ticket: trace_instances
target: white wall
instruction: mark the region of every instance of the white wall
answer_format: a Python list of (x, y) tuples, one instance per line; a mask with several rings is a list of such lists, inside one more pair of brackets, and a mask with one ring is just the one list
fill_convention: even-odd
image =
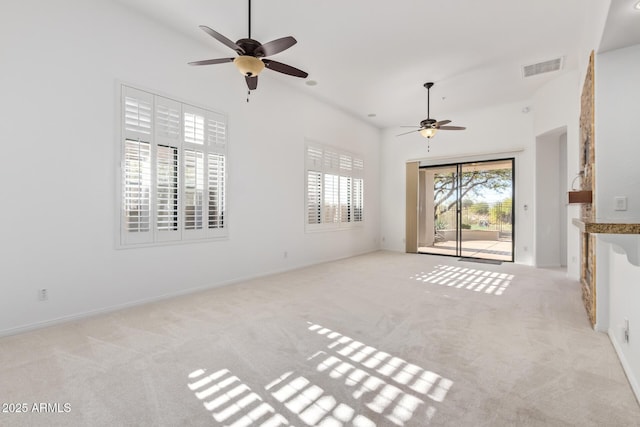
[[(608, 280), (611, 285), (609, 296), (609, 311), (608, 334), (617, 352), (632, 387), (637, 397), (640, 398), (640, 311), (638, 307), (640, 299), (640, 266), (630, 264), (625, 252), (620, 246), (599, 241), (598, 245), (603, 246), (609, 251), (608, 262)], [(629, 321), (630, 337), (629, 342), (625, 342), (623, 332), (625, 325), (625, 321)], [(640, 239), (636, 237), (636, 248), (640, 247)]]
[[(596, 111), (595, 141), (596, 159), (595, 171), (596, 175), (596, 218), (601, 221), (640, 222), (640, 172), (637, 167), (640, 157), (640, 135), (637, 124), (640, 113), (639, 103), (640, 95), (640, 86), (637, 80), (640, 73), (640, 45), (596, 55), (595, 94)], [(615, 211), (615, 196), (627, 197), (629, 208), (625, 211)]]
[[(596, 157), (596, 213), (598, 221), (640, 223), (640, 170), (637, 163), (640, 158), (640, 137), (637, 130), (638, 104), (640, 97), (640, 87), (637, 83), (637, 77), (640, 73), (640, 45), (624, 48), (597, 55), (595, 79), (596, 95), (595, 147)], [(640, 248), (640, 237), (631, 235), (621, 236), (599, 235), (597, 243), (598, 253), (596, 277), (598, 301), (598, 330), (607, 330), (636, 394), (640, 399), (640, 348), (637, 329), (640, 324), (640, 270), (637, 253)], [(621, 329), (624, 319), (630, 320), (631, 338), (629, 343), (622, 342)], [(627, 196), (628, 206), (627, 211), (615, 211), (615, 196)]]
[(529, 101), (503, 105), (480, 110), (448, 114), (446, 118), (453, 120), (453, 124), (467, 127), (466, 131), (441, 131), (431, 140), (429, 153), (427, 149), (427, 141), (417, 133), (396, 137), (403, 131), (399, 128), (388, 128), (383, 133), (381, 175), (381, 198), (384, 202), (381, 207), (381, 212), (383, 248), (395, 251), (404, 251), (405, 223), (405, 163), (410, 160), (424, 159), (433, 163), (448, 163), (455, 161), (477, 160), (506, 157), (504, 153), (518, 151), (516, 158), (516, 197), (515, 204), (516, 226), (516, 262), (528, 264), (533, 264), (533, 151), (532, 114), (523, 114), (522, 109), (529, 104)]
[[(15, 1), (4, 4), (0, 27), (1, 53), (0, 89), (2, 94), (0, 140), (3, 148), (1, 224), (5, 224), (0, 245), (0, 336), (53, 321), (171, 295), (378, 249), (379, 199), (378, 179), (380, 132), (367, 124), (308, 97), (264, 73), (250, 103), (246, 103), (246, 85), (233, 66), (189, 67), (186, 62), (211, 56), (211, 44), (201, 45), (153, 22), (117, 3), (105, 0)], [(117, 79), (228, 113), (230, 143), (228, 202), (230, 239), (223, 241), (121, 250), (114, 249), (117, 223), (115, 147), (118, 142)], [(304, 141), (306, 137), (362, 154), (365, 161), (365, 225), (357, 230), (310, 234), (304, 233)], [(49, 289), (49, 301), (39, 302), (36, 297), (37, 288)]]
[[(537, 138), (543, 138), (557, 135), (558, 130), (566, 133), (566, 166), (560, 170), (564, 170), (565, 176), (559, 180), (566, 183), (569, 188), (579, 169), (579, 123), (581, 83), (578, 79), (579, 72), (567, 72), (543, 86), (536, 94), (533, 99), (534, 117), (534, 131)], [(579, 205), (568, 205), (563, 220), (567, 234), (566, 243), (567, 275), (575, 279), (579, 279), (580, 257), (580, 232), (571, 222), (573, 218), (581, 217)], [(536, 167), (538, 175), (544, 175), (546, 166), (544, 157), (549, 156), (554, 161), (560, 154), (556, 152), (537, 156), (539, 161)], [(535, 225), (538, 231), (543, 232), (545, 224), (541, 223)], [(539, 242), (545, 237), (541, 234), (536, 237)], [(537, 193), (544, 197), (544, 193), (541, 188)], [(562, 196), (566, 200), (567, 187)], [(544, 259), (540, 265), (545, 265)], [(544, 180), (544, 176), (539, 178)]]

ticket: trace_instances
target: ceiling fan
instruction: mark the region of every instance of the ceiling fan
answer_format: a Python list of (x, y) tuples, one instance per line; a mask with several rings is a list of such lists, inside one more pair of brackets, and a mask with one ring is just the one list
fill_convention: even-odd
[(415, 132), (420, 132), (421, 135), (428, 139), (432, 138), (438, 130), (463, 130), (467, 128), (458, 126), (448, 126), (448, 123), (451, 123), (451, 120), (446, 120), (438, 121), (435, 119), (430, 118), (429, 108), (430, 100), (430, 90), (434, 83), (432, 82), (426, 82), (424, 85), (428, 92), (427, 118), (421, 121), (417, 129), (397, 135), (398, 136), (404, 135)]
[(265, 67), (274, 71), (293, 76), (303, 78), (307, 77), (308, 73), (283, 63), (265, 58), (281, 52), (296, 44), (297, 40), (291, 36), (280, 38), (263, 44), (251, 38), (251, 0), (248, 0), (248, 38), (239, 39), (235, 43), (226, 37), (208, 27), (203, 25), (199, 26), (205, 32), (223, 44), (232, 49), (239, 55), (234, 58), (221, 58), (189, 62), (189, 65), (208, 65), (234, 62), (240, 73), (244, 75), (249, 91), (257, 89), (258, 79), (258, 75)]

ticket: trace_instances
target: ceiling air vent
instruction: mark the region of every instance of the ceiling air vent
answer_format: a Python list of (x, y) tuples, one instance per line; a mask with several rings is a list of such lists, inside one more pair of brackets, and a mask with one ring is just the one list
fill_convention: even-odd
[(559, 57), (551, 60), (523, 66), (523, 77), (525, 78), (545, 73), (556, 71), (562, 69), (563, 63), (563, 57)]

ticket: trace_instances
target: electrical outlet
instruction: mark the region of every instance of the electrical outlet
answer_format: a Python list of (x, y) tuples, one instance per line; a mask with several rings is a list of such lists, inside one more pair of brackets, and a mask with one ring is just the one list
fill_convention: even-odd
[(48, 290), (45, 288), (43, 288), (38, 290), (38, 300), (40, 301), (44, 301), (48, 300)]

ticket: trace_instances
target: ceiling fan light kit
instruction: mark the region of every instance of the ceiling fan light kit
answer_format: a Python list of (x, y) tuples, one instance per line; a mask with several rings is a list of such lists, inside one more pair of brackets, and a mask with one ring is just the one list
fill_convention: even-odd
[(428, 139), (429, 139), (435, 136), (437, 129), (435, 128), (427, 128), (419, 130), (419, 133), (424, 137)]
[(237, 68), (240, 73), (246, 77), (257, 77), (260, 73), (265, 67), (264, 62), (259, 59), (255, 57), (246, 55), (236, 57), (233, 61)]

